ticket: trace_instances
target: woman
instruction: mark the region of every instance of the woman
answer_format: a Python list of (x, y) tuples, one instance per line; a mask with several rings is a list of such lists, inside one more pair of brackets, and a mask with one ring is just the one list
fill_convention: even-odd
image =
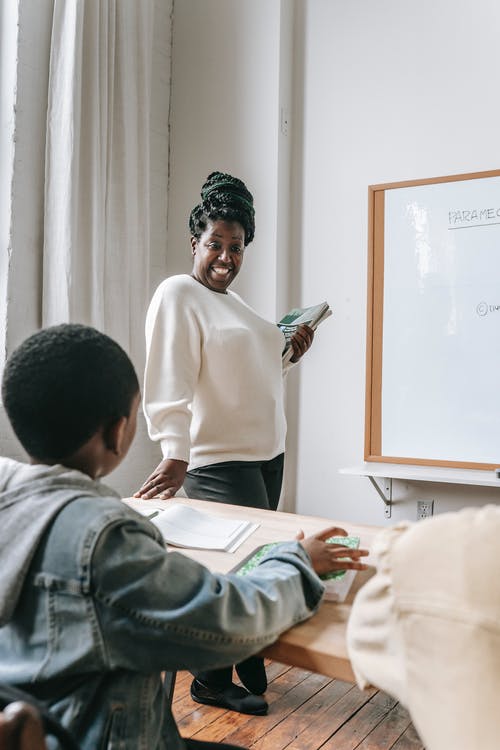
[[(150, 437), (161, 442), (163, 459), (135, 496), (145, 498), (171, 498), (183, 486), (188, 497), (276, 510), (282, 483), (286, 427), (284, 408), (282, 352), (285, 343), (283, 334), (276, 325), (261, 318), (229, 287), (241, 269), (246, 248), (253, 239), (255, 231), (253, 197), (241, 180), (216, 171), (208, 177), (201, 190), (201, 202), (192, 210), (189, 220), (193, 266), (191, 275), (178, 275), (164, 280), (155, 292), (147, 314), (146, 327), (147, 356), (144, 387), (144, 406)], [(250, 714), (267, 713), (267, 702), (259, 696), (268, 688), (262, 659), (253, 657), (235, 668), (247, 690), (232, 683), (232, 668), (197, 674), (190, 691), (194, 700)], [(301, 326), (292, 340), (293, 352), (292, 362), (297, 362), (311, 345), (314, 333), (308, 326)]]

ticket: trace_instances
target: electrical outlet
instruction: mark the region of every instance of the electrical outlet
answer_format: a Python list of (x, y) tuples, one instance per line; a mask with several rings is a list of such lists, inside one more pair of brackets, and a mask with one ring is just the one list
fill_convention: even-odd
[(417, 501), (417, 521), (422, 519), (427, 518), (433, 515), (433, 511), (434, 501), (432, 500), (424, 500), (420, 501)]

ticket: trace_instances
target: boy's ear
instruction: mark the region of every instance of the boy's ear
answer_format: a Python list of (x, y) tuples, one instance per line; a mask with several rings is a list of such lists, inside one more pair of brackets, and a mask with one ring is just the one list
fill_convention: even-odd
[(105, 443), (107, 449), (112, 451), (116, 455), (118, 456), (122, 454), (123, 445), (127, 423), (128, 421), (127, 417), (123, 416), (113, 422), (103, 430), (103, 436)]

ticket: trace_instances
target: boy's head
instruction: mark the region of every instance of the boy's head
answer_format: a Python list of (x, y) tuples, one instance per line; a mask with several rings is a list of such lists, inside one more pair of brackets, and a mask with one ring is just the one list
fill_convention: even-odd
[[(135, 432), (135, 416), (139, 395), (139, 384), (133, 365), (125, 352), (115, 341), (93, 328), (76, 324), (64, 324), (44, 329), (28, 338), (13, 352), (5, 367), (2, 383), (2, 400), (14, 431), (27, 453), (37, 461), (49, 464), (63, 463), (85, 445), (99, 431), (106, 442), (119, 422), (127, 423), (129, 417), (133, 415), (133, 428), (128, 428)], [(110, 450), (119, 455), (110, 436)], [(134, 434), (127, 436), (126, 452)]]

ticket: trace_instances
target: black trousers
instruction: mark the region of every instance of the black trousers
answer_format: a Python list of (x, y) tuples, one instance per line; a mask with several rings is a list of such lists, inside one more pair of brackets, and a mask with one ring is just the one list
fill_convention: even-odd
[(218, 502), (257, 508), (276, 510), (279, 501), (282, 485), (284, 461), (284, 454), (281, 454), (267, 461), (244, 461), (224, 462), (198, 468), (187, 472), (184, 483), (184, 489), (188, 497), (196, 499), (205, 499)]
[[(283, 478), (284, 454), (280, 454), (274, 458), (267, 461), (248, 462), (244, 461), (226, 462), (198, 468), (187, 472), (183, 487), (188, 497), (195, 499), (204, 499), (229, 504), (235, 504), (240, 506), (276, 510), (280, 496)], [(232, 667), (200, 672), (194, 676), (216, 691), (229, 686), (232, 681)]]

